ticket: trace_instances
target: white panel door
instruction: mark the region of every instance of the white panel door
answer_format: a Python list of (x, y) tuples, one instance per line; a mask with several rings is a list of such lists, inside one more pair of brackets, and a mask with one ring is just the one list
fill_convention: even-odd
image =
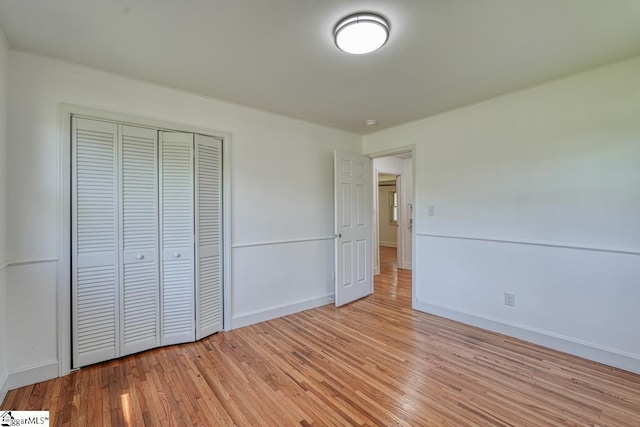
[(158, 174), (157, 131), (152, 129), (121, 125), (120, 130), (120, 161), (121, 187), (120, 195), (121, 217), (121, 287), (120, 291), (121, 311), (121, 331), (120, 335), (121, 349), (121, 356), (157, 347), (160, 343), (159, 270), (158, 223)]
[(119, 355), (119, 288), (118, 235), (119, 223), (117, 177), (117, 124), (74, 117), (72, 123), (72, 286), (73, 367), (79, 367), (114, 358)]
[(193, 134), (172, 132), (160, 132), (160, 203), (161, 257), (161, 344), (166, 345), (195, 341), (194, 279), (194, 190), (193, 167)]
[(221, 141), (215, 138), (201, 135), (195, 135), (195, 162), (196, 168), (195, 181), (196, 203), (196, 330), (196, 339), (200, 339), (221, 330), (223, 325), (222, 296), (223, 296), (222, 275), (222, 183)]
[(367, 157), (359, 154), (336, 151), (334, 158), (334, 185), (336, 241), (336, 247), (335, 276), (336, 280), (335, 291), (335, 306), (340, 306), (373, 293), (373, 279), (371, 245), (372, 240), (370, 186), (372, 181), (371, 172), (371, 160)]

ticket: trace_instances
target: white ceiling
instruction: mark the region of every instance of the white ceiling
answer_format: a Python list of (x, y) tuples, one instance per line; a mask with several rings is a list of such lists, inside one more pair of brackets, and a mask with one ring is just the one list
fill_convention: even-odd
[[(627, 0), (219, 0), (0, 0), (0, 24), (12, 48), (62, 59), (244, 105), (364, 134), (523, 88), (609, 62), (640, 54), (640, 0)], [(339, 51), (332, 42), (332, 28), (341, 17), (360, 10), (377, 11), (390, 19), (392, 32), (388, 44), (376, 53), (352, 57)], [(378, 127), (366, 127), (362, 121), (376, 118)]]

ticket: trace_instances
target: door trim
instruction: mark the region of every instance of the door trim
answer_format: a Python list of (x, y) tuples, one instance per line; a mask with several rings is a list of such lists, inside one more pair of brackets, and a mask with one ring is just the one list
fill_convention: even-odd
[(59, 176), (60, 190), (57, 209), (57, 221), (59, 225), (58, 242), (58, 265), (56, 282), (57, 292), (57, 337), (58, 375), (63, 376), (71, 372), (71, 228), (71, 134), (71, 115), (106, 120), (142, 127), (148, 127), (160, 130), (184, 132), (213, 136), (222, 140), (222, 194), (223, 208), (222, 212), (223, 246), (223, 330), (230, 330), (231, 326), (231, 220), (232, 216), (231, 195), (231, 134), (227, 132), (178, 123), (96, 109), (65, 103), (58, 103), (60, 150)]

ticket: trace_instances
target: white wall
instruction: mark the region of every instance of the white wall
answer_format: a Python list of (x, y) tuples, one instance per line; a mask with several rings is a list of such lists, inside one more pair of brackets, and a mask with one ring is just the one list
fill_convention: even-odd
[(37, 56), (11, 51), (9, 55), (9, 147), (8, 190), (9, 252), (12, 262), (9, 270), (8, 293), (9, 316), (24, 316), (25, 309), (39, 314), (13, 324), (8, 334), (11, 346), (8, 358), (11, 387), (57, 374), (56, 301), (56, 272), (58, 253), (60, 182), (60, 155), (58, 103), (63, 102), (93, 108), (223, 131), (231, 133), (232, 213), (232, 322), (235, 327), (326, 303), (333, 292), (333, 149), (361, 152), (360, 136), (230, 104)]
[[(415, 306), (420, 309), (500, 331), (640, 373), (640, 285), (640, 57), (628, 60), (364, 137), (364, 152), (377, 152), (416, 143), (416, 218), (415, 277), (417, 286)], [(504, 292), (516, 293), (516, 307), (504, 306)], [(428, 205), (435, 205), (435, 216), (428, 216)]]
[(391, 223), (390, 200), (391, 194), (396, 191), (396, 186), (391, 186), (388, 185), (384, 186), (378, 186), (378, 204), (379, 226), (379, 246), (383, 246), (397, 248), (397, 227), (395, 223)]
[(7, 364), (7, 349), (9, 348), (7, 338), (7, 325), (8, 321), (7, 314), (6, 275), (7, 253), (6, 237), (7, 225), (6, 221), (7, 213), (6, 186), (6, 170), (7, 164), (6, 160), (7, 140), (7, 84), (8, 62), (8, 44), (1, 29), (0, 30), (0, 403), (3, 401), (6, 390), (8, 371)]

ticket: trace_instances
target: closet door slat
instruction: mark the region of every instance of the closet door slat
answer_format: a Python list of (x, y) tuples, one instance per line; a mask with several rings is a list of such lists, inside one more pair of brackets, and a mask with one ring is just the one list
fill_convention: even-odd
[(157, 198), (158, 190), (158, 174), (157, 131), (152, 129), (120, 125), (121, 179), (122, 242), (121, 305), (122, 318), (121, 327), (121, 356), (153, 348), (159, 345), (160, 307), (159, 277), (158, 216)]
[(119, 269), (118, 256), (117, 155), (117, 124), (73, 117), (72, 122), (72, 213), (72, 287), (73, 367), (80, 367), (119, 356), (118, 336), (119, 322), (118, 285)]
[(161, 137), (160, 144), (160, 217), (161, 239), (161, 284), (162, 314), (161, 327), (162, 345), (167, 345), (195, 341), (194, 280), (194, 219), (193, 134), (170, 132), (160, 132)]
[(212, 137), (195, 135), (195, 156), (196, 172), (195, 176), (196, 206), (196, 310), (196, 339), (200, 339), (221, 330), (223, 323), (222, 298), (223, 294), (222, 279), (222, 170), (221, 141)]

